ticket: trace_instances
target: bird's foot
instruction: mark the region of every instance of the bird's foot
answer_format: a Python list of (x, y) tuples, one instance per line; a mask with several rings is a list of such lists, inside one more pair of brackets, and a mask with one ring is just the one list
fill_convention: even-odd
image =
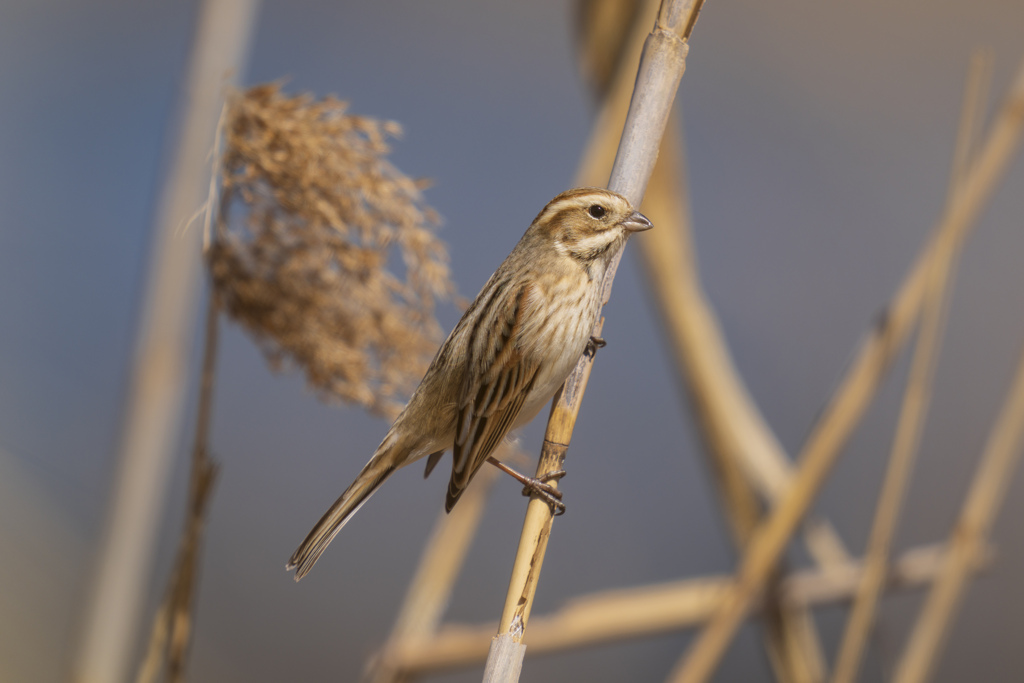
[(524, 482), (523, 496), (529, 496), (536, 494), (551, 506), (554, 516), (564, 514), (566, 507), (562, 500), (562, 492), (547, 482), (558, 481), (567, 474), (563, 469), (543, 475), (539, 478), (524, 477)]
[(608, 344), (604, 338), (596, 336), (591, 336), (587, 343), (585, 354), (593, 357), (596, 353), (597, 349), (603, 348)]
[(556, 481), (564, 477), (566, 473), (563, 469), (543, 475), (539, 478), (530, 477), (522, 474), (490, 455), (486, 460), (524, 485), (523, 495), (528, 496), (536, 494), (551, 506), (554, 515), (559, 516), (565, 512), (566, 506), (561, 502), (562, 492), (547, 482)]

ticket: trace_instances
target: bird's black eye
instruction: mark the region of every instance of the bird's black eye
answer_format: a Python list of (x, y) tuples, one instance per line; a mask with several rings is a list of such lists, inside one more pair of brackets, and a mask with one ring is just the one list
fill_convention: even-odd
[(588, 212), (590, 216), (596, 219), (600, 219), (605, 216), (606, 210), (603, 206), (596, 204), (589, 206)]

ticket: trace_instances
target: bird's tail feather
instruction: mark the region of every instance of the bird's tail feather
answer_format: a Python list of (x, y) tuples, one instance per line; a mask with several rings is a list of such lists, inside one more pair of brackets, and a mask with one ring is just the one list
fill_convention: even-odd
[(395, 464), (384, 464), (385, 457), (392, 447), (387, 438), (370, 461), (366, 464), (354, 481), (320, 519), (291, 557), (286, 567), (287, 570), (295, 570), (295, 581), (300, 580), (309, 572), (330, 543), (342, 528), (380, 486), (396, 469)]

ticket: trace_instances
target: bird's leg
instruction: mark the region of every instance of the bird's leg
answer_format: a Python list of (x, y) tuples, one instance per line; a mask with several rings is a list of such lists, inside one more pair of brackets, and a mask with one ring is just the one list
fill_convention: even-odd
[(591, 336), (586, 346), (585, 354), (593, 357), (596, 353), (597, 349), (603, 348), (608, 344), (604, 338), (596, 336)]
[(549, 473), (539, 478), (529, 477), (518, 472), (492, 456), (488, 456), (488, 461), (502, 471), (508, 474), (524, 485), (523, 495), (537, 494), (552, 507), (555, 517), (565, 512), (566, 506), (561, 502), (562, 492), (547, 482), (560, 479), (567, 473), (563, 470)]

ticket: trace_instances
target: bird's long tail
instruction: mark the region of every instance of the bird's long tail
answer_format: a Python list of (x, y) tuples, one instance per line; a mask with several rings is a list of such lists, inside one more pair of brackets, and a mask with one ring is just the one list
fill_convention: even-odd
[(295, 581), (300, 580), (309, 572), (330, 543), (342, 528), (380, 486), (396, 469), (393, 459), (387, 457), (395, 444), (389, 439), (385, 439), (372, 458), (360, 472), (356, 479), (341, 495), (322, 517), (293, 554), (286, 566), (287, 570), (295, 570)]

